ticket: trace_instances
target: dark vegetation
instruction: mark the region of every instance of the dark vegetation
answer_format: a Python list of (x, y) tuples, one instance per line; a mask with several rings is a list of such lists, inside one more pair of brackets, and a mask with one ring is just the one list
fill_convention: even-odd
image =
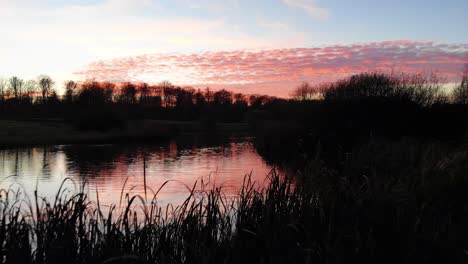
[(0, 81), (0, 119), (55, 119), (64, 120), (82, 130), (107, 130), (124, 127), (128, 120), (150, 119), (186, 121), (197, 121), (209, 128), (217, 123), (244, 123), (248, 105), (261, 105), (273, 100), (267, 96), (237, 94), (226, 90), (212, 91), (208, 88), (201, 90), (177, 87), (166, 81), (157, 85), (149, 85), (145, 83), (116, 83), (90, 81), (78, 84), (72, 81), (65, 82), (65, 94), (59, 97), (56, 92), (51, 89), (53, 82), (48, 76), (40, 76), (38, 81), (29, 81), (25, 83), (21, 78), (13, 77), (6, 81)]
[[(409, 153), (405, 144), (398, 153), (391, 149), (396, 147), (368, 144), (347, 161), (342, 172), (328, 169), (318, 160), (312, 161), (299, 177), (285, 179), (272, 172), (265, 188), (257, 188), (247, 178), (238, 196), (229, 198), (223, 194), (222, 189), (199, 189), (194, 187), (185, 202), (178, 206), (159, 207), (156, 194), (148, 188), (148, 197), (122, 195), (121, 202), (109, 208), (89, 200), (84, 187), (74, 195), (63, 189), (58, 192), (55, 200), (49, 201), (37, 196), (22, 201), (20, 192), (2, 189), (0, 203), (0, 251), (2, 263), (397, 263), (466, 263), (468, 257), (466, 250), (468, 245), (467, 206), (466, 152), (457, 152), (447, 156), (437, 148), (416, 146)], [(362, 165), (369, 161), (392, 162), (383, 170), (363, 170)], [(394, 164), (399, 169), (397, 174), (387, 174)], [(386, 156), (392, 154), (405, 155), (400, 157)]]
[(297, 88), (294, 95), (299, 100), (276, 100), (263, 106), (254, 112), (254, 117), (251, 122), (255, 132), (257, 148), (270, 160), (299, 168), (319, 151), (320, 157), (334, 167), (343, 162), (344, 156), (356, 147), (376, 139), (398, 141), (407, 138), (422, 142), (442, 142), (454, 146), (465, 141), (468, 124), (467, 120), (468, 114), (468, 68), (463, 74), (462, 82), (449, 93), (445, 92), (440, 79), (434, 76), (396, 74), (390, 75), (379, 73), (363, 73), (334, 83), (311, 86), (306, 83)]
[[(468, 157), (466, 137), (468, 126), (468, 69), (463, 73), (462, 81), (451, 94), (445, 94), (440, 79), (433, 76), (372, 73), (360, 74), (334, 83), (312, 86), (305, 83), (299, 87), (291, 100), (262, 97), (238, 100), (227, 91), (213, 93), (174, 88), (163, 88), (164, 95), (146, 97), (141, 95), (145, 85), (123, 84), (120, 93), (109, 96), (115, 85), (91, 82), (83, 84), (78, 92), (68, 92), (64, 99), (43, 99), (48, 103), (26, 103), (12, 95), (3, 101), (4, 113), (20, 116), (31, 109), (43, 114), (53, 107), (63, 107), (66, 118), (77, 124), (84, 118), (74, 116), (73, 112), (79, 109), (119, 116), (123, 119), (156, 117), (163, 119), (201, 120), (207, 124), (220, 121), (247, 121), (255, 136), (255, 144), (261, 155), (281, 167), (282, 177), (272, 172), (265, 187), (256, 187), (246, 178), (244, 187), (236, 197), (226, 197), (220, 189), (193, 189), (183, 205), (158, 208), (157, 195), (150, 190), (150, 202), (139, 196), (125, 196), (117, 206), (105, 209), (96, 201), (89, 201), (84, 189), (71, 197), (60, 191), (52, 204), (37, 196), (23, 203), (13, 190), (3, 190), (0, 199), (0, 260), (4, 263), (404, 263), (468, 263)], [(99, 115), (89, 112), (88, 119)], [(178, 91), (176, 96), (166, 91)]]

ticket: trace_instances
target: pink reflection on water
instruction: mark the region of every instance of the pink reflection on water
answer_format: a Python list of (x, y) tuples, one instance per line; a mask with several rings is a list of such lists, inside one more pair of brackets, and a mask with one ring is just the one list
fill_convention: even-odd
[[(62, 146), (50, 148), (36, 148), (0, 151), (0, 168), (1, 188), (7, 188), (12, 185), (16, 186), (21, 185), (25, 192), (32, 195), (37, 185), (41, 195), (50, 198), (54, 196), (63, 180), (68, 177), (73, 179), (77, 186), (87, 180), (90, 196), (95, 199), (96, 189), (99, 193), (99, 199), (102, 205), (118, 204), (121, 196), (122, 191), (131, 195), (138, 195), (152, 199), (154, 193), (164, 184), (157, 197), (158, 203), (163, 205), (169, 203), (178, 204), (187, 197), (194, 184), (198, 182), (196, 190), (202, 188), (202, 181), (207, 189), (221, 186), (226, 195), (233, 195), (238, 193), (243, 183), (244, 176), (251, 173), (251, 179), (261, 186), (271, 168), (258, 154), (248, 140), (238, 140), (218, 145), (210, 146), (194, 143), (183, 146), (174, 141), (164, 145), (147, 148), (138, 146), (124, 147), (108, 145), (102, 146)], [(67, 183), (70, 189), (74, 188), (71, 183)], [(145, 193), (145, 174), (147, 188)]]
[[(197, 182), (196, 190), (200, 190), (204, 184), (205, 188), (221, 187), (227, 195), (237, 194), (243, 184), (244, 176), (251, 173), (252, 180), (259, 184), (263, 184), (265, 177), (271, 169), (249, 144), (232, 143), (227, 146), (204, 148), (195, 147), (178, 151), (177, 143), (172, 142), (167, 149), (150, 153), (139, 152), (134, 158), (134, 162), (129, 163), (127, 158), (122, 156), (117, 159), (115, 168), (108, 170), (101, 176), (90, 179), (91, 190), (99, 189), (100, 200), (108, 204), (119, 200), (122, 190), (125, 184), (124, 192), (145, 197), (144, 184), (144, 176), (146, 174), (147, 198), (151, 199), (154, 193), (164, 184), (166, 185), (158, 192), (157, 200), (162, 203), (177, 203), (186, 198), (193, 187)], [(144, 162), (147, 166), (144, 172)]]

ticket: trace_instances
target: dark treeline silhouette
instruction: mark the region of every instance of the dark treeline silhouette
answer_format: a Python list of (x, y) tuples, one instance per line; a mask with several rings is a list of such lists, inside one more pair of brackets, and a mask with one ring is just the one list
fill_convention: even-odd
[(365, 143), (370, 139), (381, 138), (392, 140), (399, 140), (403, 138), (411, 138), (421, 140), (435, 140), (454, 143), (464, 140), (468, 127), (466, 120), (468, 113), (468, 65), (463, 72), (461, 83), (448, 93), (442, 79), (433, 74), (428, 76), (420, 74), (411, 75), (407, 74), (363, 73), (346, 78), (333, 83), (315, 85), (302, 84), (293, 93), (294, 100), (276, 100), (264, 105), (253, 112), (250, 122), (255, 131), (257, 146), (262, 153), (276, 161), (296, 160), (303, 155), (314, 156), (318, 150), (322, 158), (329, 156), (328, 160), (342, 162), (343, 157), (338, 157), (350, 151), (355, 147)]
[(119, 84), (108, 82), (87, 81), (82, 83), (68, 81), (64, 83), (65, 93), (60, 98), (52, 88), (54, 81), (46, 75), (41, 75), (37, 81), (24, 81), (16, 76), (6, 80), (0, 81), (0, 117), (12, 119), (20, 118), (25, 119), (36, 118), (61, 119), (72, 122), (79, 128), (104, 130), (116, 127), (122, 127), (127, 119), (152, 119), (190, 121), (202, 121), (206, 126), (218, 122), (244, 122), (249, 106), (258, 107), (268, 103), (276, 98), (264, 95), (246, 95), (225, 90), (213, 91), (208, 88), (200, 89), (178, 87), (168, 82), (163, 82), (157, 85), (150, 85), (146, 83), (135, 83), (127, 82)]
[(166, 82), (155, 85), (127, 82), (118, 84), (109, 82), (86, 81), (80, 84), (70, 80), (64, 84), (65, 94), (59, 97), (52, 87), (54, 83), (50, 76), (42, 75), (35, 81), (24, 81), (16, 76), (0, 82), (0, 117), (14, 119), (58, 119), (70, 122), (80, 129), (95, 129), (104, 130), (123, 127), (129, 119), (146, 119), (192, 121), (200, 121), (207, 129), (217, 122), (248, 122), (258, 138), (258, 146), (273, 153), (283, 153), (287, 156), (291, 156), (285, 149), (298, 147), (297, 142), (309, 141), (326, 143), (330, 142), (342, 148), (347, 149), (356, 143), (371, 137), (383, 137), (398, 138), (402, 137), (433, 138), (444, 140), (458, 139), (466, 132), (467, 124), (464, 119), (468, 111), (468, 65), (462, 73), (462, 82), (450, 93), (444, 93), (443, 79), (435, 75), (409, 74), (362, 73), (336, 82), (316, 85), (302, 84), (294, 91), (292, 99), (283, 99), (267, 96), (238, 94), (225, 90), (213, 91), (209, 89), (181, 88)]

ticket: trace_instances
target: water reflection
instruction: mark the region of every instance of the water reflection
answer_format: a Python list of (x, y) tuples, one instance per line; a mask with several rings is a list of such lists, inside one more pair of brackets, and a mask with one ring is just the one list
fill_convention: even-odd
[[(82, 145), (0, 150), (0, 166), (1, 188), (7, 188), (11, 186), (22, 186), (26, 192), (31, 195), (37, 187), (40, 194), (47, 197), (53, 197), (63, 180), (68, 177), (72, 179), (78, 185), (87, 179), (89, 183), (88, 188), (92, 196), (98, 189), (101, 202), (106, 204), (117, 203), (125, 182), (125, 192), (143, 195), (146, 177), (146, 186), (150, 189), (157, 190), (165, 181), (170, 181), (158, 195), (158, 200), (162, 203), (172, 202), (176, 203), (187, 195), (187, 186), (191, 187), (198, 180), (202, 178), (211, 185), (222, 186), (227, 195), (237, 193), (243, 181), (244, 175), (252, 172), (253, 180), (262, 183), (271, 168), (256, 152), (248, 138), (208, 138), (193, 137), (178, 139), (165, 144), (125, 145)], [(69, 188), (73, 188), (69, 182)]]

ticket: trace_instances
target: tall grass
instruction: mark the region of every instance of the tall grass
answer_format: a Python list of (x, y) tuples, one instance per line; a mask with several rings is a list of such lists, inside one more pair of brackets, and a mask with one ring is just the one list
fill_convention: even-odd
[[(178, 205), (160, 206), (157, 201), (158, 191), (147, 191), (148, 199), (123, 193), (120, 202), (106, 209), (96, 200), (91, 201), (84, 185), (72, 195), (62, 187), (50, 202), (36, 194), (30, 201), (23, 199), (20, 191), (0, 190), (0, 262), (7, 263), (310, 263), (466, 263), (468, 244), (468, 163), (468, 154), (462, 151), (446, 155), (438, 148), (428, 147), (370, 144), (348, 154), (341, 170), (327, 168), (318, 159), (310, 161), (307, 167), (293, 179), (272, 171), (265, 186), (254, 184), (247, 175), (238, 196), (225, 196), (221, 188), (204, 188), (200, 191), (194, 186), (185, 201)], [(400, 165), (400, 169), (392, 169), (391, 160)], [(388, 154), (375, 155), (377, 148)]]

